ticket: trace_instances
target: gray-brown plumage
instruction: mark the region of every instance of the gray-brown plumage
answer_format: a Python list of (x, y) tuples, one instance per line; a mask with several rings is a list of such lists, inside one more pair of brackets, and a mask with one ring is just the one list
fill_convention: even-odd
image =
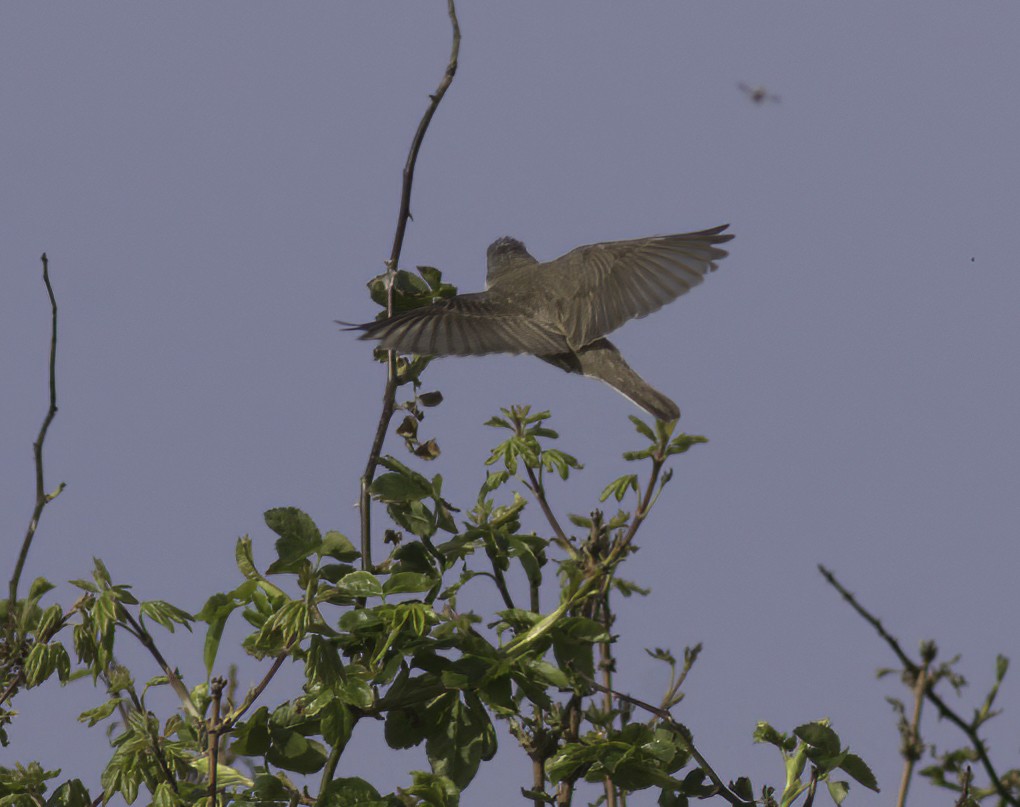
[(716, 269), (716, 263), (729, 253), (717, 246), (732, 239), (725, 225), (698, 232), (582, 246), (554, 260), (540, 264), (519, 241), (505, 236), (489, 246), (486, 291), (464, 294), (356, 327), (362, 338), (379, 340), (383, 348), (423, 355), (482, 355), (492, 353), (530, 353), (564, 370), (603, 380), (660, 420), (675, 420), (680, 414), (676, 404), (637, 375), (605, 336), (629, 320), (646, 316), (702, 282), (705, 274)]

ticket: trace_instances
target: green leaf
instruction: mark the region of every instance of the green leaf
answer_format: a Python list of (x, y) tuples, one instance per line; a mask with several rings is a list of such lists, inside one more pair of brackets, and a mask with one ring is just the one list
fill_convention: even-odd
[(804, 742), (819, 749), (824, 756), (833, 756), (840, 753), (840, 741), (836, 732), (826, 725), (820, 722), (814, 722), (801, 725), (794, 729), (794, 734)]
[(51, 675), (54, 669), (49, 657), (49, 645), (40, 643), (32, 646), (25, 660), (22, 670), (27, 687), (31, 688), (38, 685)]
[(99, 706), (81, 713), (77, 718), (79, 722), (87, 722), (90, 727), (95, 725), (111, 715), (124, 700), (124, 698), (114, 697)]
[(196, 618), (208, 624), (203, 650), (203, 659), (205, 663), (207, 675), (211, 675), (226, 622), (232, 612), (238, 605), (233, 599), (222, 593), (217, 593), (208, 599)]
[(344, 678), (344, 666), (336, 645), (318, 636), (312, 635), (305, 657), (306, 671), (306, 677), (312, 682), (330, 687)]
[(190, 623), (194, 621), (195, 617), (177, 607), (163, 601), (156, 600), (142, 602), (139, 607), (140, 612), (173, 633), (175, 624), (181, 624), (190, 631)]
[(259, 803), (264, 805), (275, 802), (288, 802), (292, 794), (280, 777), (263, 772), (256, 774), (253, 791)]
[[(47, 593), (56, 587), (51, 583), (42, 577), (36, 577), (33, 581), (29, 589), (28, 598), (31, 601), (38, 601)], [(73, 780), (77, 782), (79, 780)]]
[(270, 732), (272, 741), (266, 755), (266, 761), (288, 771), (305, 774), (311, 774), (321, 770), (326, 760), (325, 750), (321, 743), (303, 736), (299, 732), (281, 727), (271, 727)]
[[(220, 763), (216, 766), (217, 778), (217, 784), (227, 787), (251, 787), (254, 782), (230, 766)], [(209, 759), (205, 757), (200, 757), (190, 761), (191, 766), (204, 778), (208, 778), (209, 766)]]
[(417, 746), (425, 740), (427, 728), (423, 718), (419, 712), (410, 708), (390, 709), (386, 715), (384, 732), (387, 745), (391, 748), (398, 749), (407, 749)]
[(462, 702), (456, 693), (449, 693), (432, 701), (427, 710), (426, 720), (430, 727), (426, 743), (426, 753), (435, 773), (449, 778), (461, 789), (467, 787), (475, 776), (481, 761), (490, 759), (495, 755), (497, 744), (494, 728), (484, 707), (478, 698), (466, 691)]
[(318, 551), (320, 556), (328, 556), (342, 562), (347, 562), (360, 558), (360, 552), (347, 537), (336, 531), (327, 531), (323, 538), (322, 543)]
[(567, 743), (560, 748), (546, 763), (545, 767), (546, 773), (551, 783), (555, 784), (574, 775), (581, 767), (589, 765), (597, 759), (598, 752), (596, 748), (576, 743)]
[(338, 582), (336, 587), (341, 594), (353, 597), (362, 597), (383, 596), (383, 586), (375, 576), (366, 571), (356, 571), (346, 575)]
[(435, 518), (431, 511), (420, 501), (412, 501), (408, 503), (392, 503), (387, 505), (387, 513), (397, 524), (412, 533), (422, 538), (430, 538), (436, 532)]
[(448, 777), (421, 771), (412, 771), (414, 784), (405, 791), (408, 795), (417, 797), (423, 807), (458, 807), (460, 790)]
[(847, 782), (843, 781), (838, 781), (827, 779), (826, 782), (830, 795), (836, 805), (841, 805), (849, 793), (849, 786)]
[(259, 707), (248, 720), (238, 723), (234, 728), (232, 732), (233, 741), (231, 745), (231, 751), (237, 755), (246, 756), (264, 756), (268, 750), (270, 743), (270, 737), (268, 725), (269, 713), (267, 707)]
[(44, 610), (39, 617), (34, 631), (34, 635), (37, 640), (45, 642), (49, 640), (56, 631), (63, 617), (63, 611), (61, 606), (55, 604)]
[(600, 495), (600, 501), (604, 502), (612, 495), (618, 502), (622, 500), (630, 490), (638, 491), (638, 478), (636, 474), (628, 474), (618, 478), (605, 487)]
[(251, 540), (247, 535), (238, 539), (235, 545), (235, 561), (239, 569), (246, 579), (258, 583), (263, 590), (270, 596), (276, 598), (285, 598), (284, 592), (266, 579), (256, 568), (253, 557)]
[(73, 779), (59, 785), (51, 796), (46, 802), (46, 807), (90, 807), (92, 800), (87, 789), (79, 779)]
[(759, 721), (753, 735), (753, 741), (757, 743), (766, 743), (774, 745), (784, 752), (792, 751), (796, 744), (796, 741), (772, 727), (770, 724), (764, 721)]
[(442, 393), (438, 391), (428, 392), (418, 394), (418, 399), (424, 407), (434, 407), (440, 404), (443, 399)]
[(388, 801), (381, 798), (377, 790), (369, 783), (363, 779), (357, 777), (335, 778), (326, 787), (320, 797), (320, 803), (326, 807), (386, 807)]
[(371, 494), (384, 503), (396, 503), (418, 501), (431, 495), (431, 487), (424, 478), (396, 473), (387, 473), (381, 475), (374, 480), (371, 487)]
[(382, 587), (383, 593), (387, 595), (402, 593), (415, 593), (428, 591), (438, 582), (432, 575), (410, 572), (398, 572), (390, 575)]
[(179, 800), (170, 783), (165, 781), (159, 783), (156, 788), (151, 805), (151, 807), (179, 807)]
[(638, 432), (652, 442), (656, 442), (656, 436), (653, 430), (640, 418), (634, 415), (628, 415), (628, 417)]
[(348, 706), (337, 699), (333, 699), (330, 703), (319, 715), (323, 739), (331, 746), (345, 747), (351, 736), (356, 722), (354, 715)]
[(847, 753), (844, 757), (839, 767), (845, 772), (863, 786), (876, 792), (879, 792), (877, 780), (870, 768), (858, 755), (851, 753)]
[(731, 790), (739, 797), (748, 802), (753, 802), (754, 798), (753, 787), (751, 781), (748, 777), (739, 777), (737, 780), (731, 783)]
[(338, 685), (337, 692), (342, 701), (356, 707), (365, 710), (371, 709), (375, 701), (375, 696), (372, 688), (363, 680), (352, 675)]
[(319, 530), (312, 519), (305, 512), (293, 507), (282, 507), (265, 511), (264, 518), (267, 526), (281, 537), (274, 543), (278, 558), (267, 570), (271, 574), (297, 571), (303, 561), (320, 550), (322, 538)]
[(666, 452), (667, 456), (684, 453), (694, 445), (700, 444), (709, 442), (707, 437), (695, 435), (689, 435), (682, 433), (672, 440), (667, 448)]

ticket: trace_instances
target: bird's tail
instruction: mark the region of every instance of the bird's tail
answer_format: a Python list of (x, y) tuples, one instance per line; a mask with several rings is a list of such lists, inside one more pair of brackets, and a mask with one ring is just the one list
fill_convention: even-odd
[(599, 379), (610, 385), (633, 402), (660, 420), (671, 421), (680, 417), (680, 411), (676, 403), (652, 387), (630, 368), (617, 349), (605, 338), (593, 342), (576, 352), (540, 357), (566, 371)]

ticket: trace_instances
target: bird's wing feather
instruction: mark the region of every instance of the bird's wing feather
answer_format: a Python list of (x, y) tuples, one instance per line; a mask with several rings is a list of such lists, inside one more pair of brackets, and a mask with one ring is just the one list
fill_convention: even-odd
[(571, 346), (575, 350), (616, 329), (630, 319), (643, 317), (657, 310), (701, 282), (705, 274), (716, 269), (716, 262), (729, 254), (716, 245), (731, 240), (733, 236), (722, 232), (728, 225), (697, 232), (604, 243), (577, 248), (553, 263), (558, 265), (551, 271), (564, 271), (568, 295), (562, 303), (561, 318)]
[(378, 339), (383, 348), (422, 355), (482, 355), (492, 353), (534, 354), (557, 353), (568, 349), (565, 338), (546, 324), (524, 315), (502, 302), (491, 300), (486, 292), (460, 295), (384, 319), (353, 327), (364, 332), (360, 339)]

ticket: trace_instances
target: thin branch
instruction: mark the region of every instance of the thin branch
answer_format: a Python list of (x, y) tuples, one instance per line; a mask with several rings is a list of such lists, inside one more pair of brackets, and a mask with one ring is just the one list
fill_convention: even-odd
[(663, 449), (652, 456), (653, 464), (652, 473), (641, 501), (631, 520), (629, 529), (619, 545), (617, 555), (627, 548), (633, 540), (639, 528), (647, 516), (653, 502), (655, 494), (655, 488), (666, 458)]
[[(397, 269), (407, 224), (411, 218), (410, 203), (416, 161), (428, 127), (457, 70), (461, 35), (455, 7), (454, 0), (448, 0), (448, 12), (452, 27), (452, 43), (450, 56), (445, 73), (436, 90), (430, 97), (430, 102), (420, 122), (413, 139), (403, 172), (403, 180), (397, 224), (387, 270), (390, 275), (387, 296), (387, 314), (393, 314), (393, 276)], [(361, 479), (359, 504), (360, 508), (362, 568), (370, 571), (372, 567), (371, 550), (371, 500), (370, 489), (378, 464), (387, 430), (394, 411), (394, 403), (397, 384), (396, 355), (393, 351), (388, 351), (387, 363), (388, 367), (387, 379), (384, 389), (382, 408), (364, 472)]]
[(736, 807), (753, 807), (754, 802), (746, 802), (726, 787), (722, 780), (694, 745), (692, 734), (688, 728), (674, 719), (669, 711), (662, 709), (644, 701), (626, 694), (605, 687), (591, 679), (586, 679), (589, 685), (598, 691), (606, 693), (622, 701), (644, 710), (654, 715), (674, 729), (677, 735), (682, 738), (685, 749), (701, 768), (716, 787), (719, 795)]
[(62, 482), (52, 494), (47, 494), (45, 489), (43, 465), (43, 447), (48, 430), (58, 410), (56, 402), (56, 381), (55, 370), (57, 339), (58, 309), (48, 272), (48, 259), (44, 252), (41, 258), (43, 269), (43, 279), (51, 305), (51, 336), (49, 360), (49, 407), (33, 447), (34, 451), (36, 489), (36, 500), (32, 516), (18, 556), (15, 568), (9, 583), (9, 616), (12, 622), (15, 618), (18, 587), (32, 542), (36, 533), (42, 512), (46, 505), (60, 494), (64, 487)]
[[(924, 696), (935, 705), (940, 715), (958, 727), (969, 739), (994, 787), (995, 791), (1004, 802), (1013, 805), (1020, 805), (1018, 800), (1002, 782), (989, 757), (984, 743), (980, 738), (975, 727), (966, 721), (947, 705), (943, 699), (935, 693), (929, 679)], [(855, 596), (839, 583), (833, 572), (820, 564), (818, 568), (827, 581), (832, 585), (862, 618), (871, 625), (892, 650), (906, 670), (914, 676), (919, 674), (921, 667), (908, 657), (901, 647), (898, 641), (885, 630), (881, 622), (856, 601)]]
[(911, 721), (906, 730), (906, 734), (904, 738), (904, 764), (896, 807), (905, 807), (908, 792), (915, 764), (920, 757), (923, 747), (920, 736), (919, 727), (925, 691), (928, 685), (928, 671), (929, 661), (926, 660), (917, 674), (913, 689), (914, 701), (914, 707)]
[(812, 769), (806, 798), (803, 807), (813, 807), (814, 799), (816, 791), (818, 779), (818, 768), (812, 765)]
[(289, 655), (292, 645), (288, 645), (283, 652), (276, 657), (273, 664), (262, 680), (256, 687), (249, 691), (241, 705), (228, 714), (221, 726), (221, 734), (229, 732), (246, 711), (250, 708), (265, 689), (279, 670), (283, 663)]
[(217, 794), (217, 778), (219, 749), (221, 732), (220, 715), (222, 694), (227, 682), (224, 678), (216, 677), (210, 681), (210, 692), (212, 700), (212, 714), (207, 725), (207, 755), (209, 763), (209, 770), (208, 777), (209, 783), (208, 796), (210, 807), (215, 807)]
[(170, 666), (157, 647), (152, 636), (131, 614), (127, 609), (121, 606), (120, 610), (131, 632), (153, 657), (166, 676), (171, 687), (178, 696), (186, 710), (193, 718), (201, 719), (202, 715), (192, 700), (189, 692), (175, 669)]
[[(608, 713), (612, 707), (612, 700), (613, 674), (616, 663), (612, 653), (611, 638), (599, 643), (599, 664), (604, 690), (604, 699), (603, 708)], [(605, 632), (609, 636), (613, 620), (609, 602), (610, 596), (608, 586), (611, 581), (612, 570), (607, 570), (606, 585), (601, 594), (596, 600), (598, 612)], [(607, 776), (603, 781), (607, 807), (617, 807), (617, 790), (611, 777)], [(620, 717), (621, 726), (626, 722), (622, 713)]]
[(528, 486), (534, 496), (554, 533), (556, 542), (567, 552), (570, 557), (576, 557), (576, 550), (561, 527), (547, 500), (543, 486), (531, 467), (525, 464), (525, 468), (529, 482)]
[(972, 803), (970, 797), (970, 786), (972, 778), (971, 766), (967, 765), (962, 775), (961, 794), (957, 802), (955, 807), (966, 807)]

